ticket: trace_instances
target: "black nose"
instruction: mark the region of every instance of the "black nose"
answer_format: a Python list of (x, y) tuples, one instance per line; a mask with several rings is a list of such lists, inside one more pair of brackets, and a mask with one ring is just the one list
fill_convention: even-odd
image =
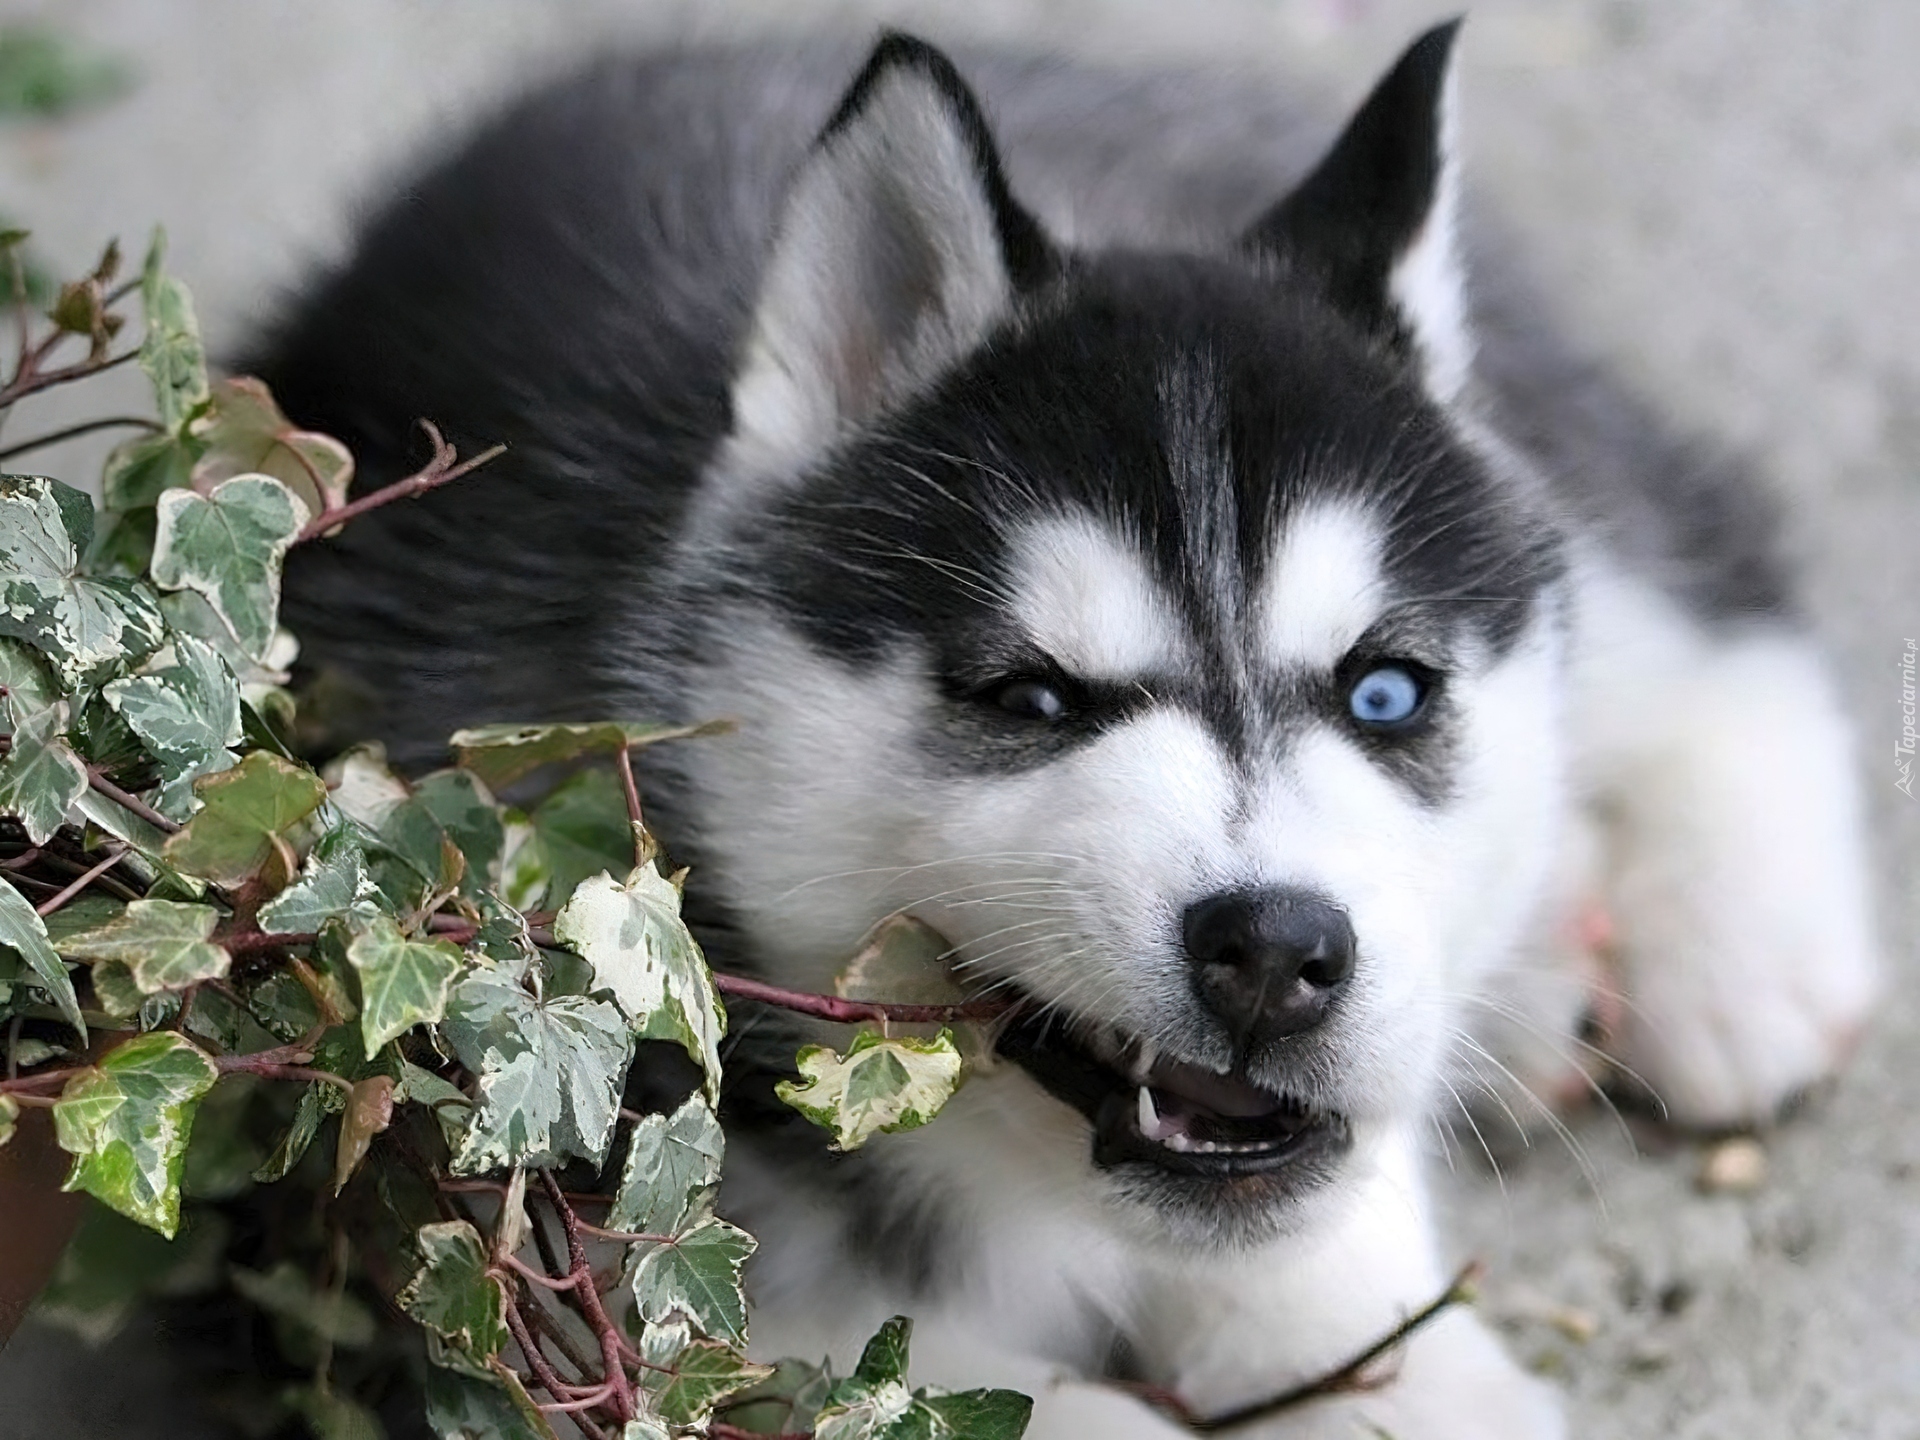
[(1308, 891), (1281, 886), (1219, 893), (1189, 907), (1184, 916), (1184, 943), (1200, 999), (1243, 1043), (1258, 1042), (1296, 1033), (1318, 1024), (1354, 969), (1356, 943), (1352, 927), (1343, 909)]

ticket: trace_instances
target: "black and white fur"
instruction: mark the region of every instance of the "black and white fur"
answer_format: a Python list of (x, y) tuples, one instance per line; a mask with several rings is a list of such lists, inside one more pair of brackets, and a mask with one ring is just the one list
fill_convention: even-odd
[[(965, 65), (986, 106), (938, 51), (890, 36), (865, 64), (840, 46), (670, 54), (606, 64), (514, 108), (375, 218), (354, 261), (316, 287), (258, 364), (292, 415), (349, 440), (374, 484), (410, 469), (415, 416), (510, 455), (456, 489), (377, 512), (291, 569), (287, 603), (313, 669), (374, 681), (391, 699), (364, 724), (417, 764), (459, 723), (589, 714), (734, 715), (739, 733), (661, 755), (648, 783), (715, 960), (819, 989), (875, 918), (906, 906), (954, 940), (958, 975), (1042, 1005), (1054, 1038), (1124, 1067), (1184, 1060), (1314, 1116), (1321, 1144), (1279, 1168), (1188, 1172), (1003, 1061), (971, 1081), (936, 1124), (836, 1159), (753, 1078), (733, 1091), (727, 1207), (762, 1238), (749, 1278), (758, 1351), (845, 1356), (888, 1313), (914, 1313), (916, 1379), (1035, 1393), (1038, 1440), (1173, 1434), (1132, 1400), (1080, 1380), (1124, 1370), (1215, 1411), (1278, 1391), (1347, 1357), (1440, 1287), (1420, 1141), (1462, 1055), (1547, 1087), (1585, 999), (1570, 917), (1597, 896), (1613, 914), (1627, 1017), (1617, 1051), (1682, 1122), (1756, 1121), (1838, 1063), (1876, 991), (1854, 780), (1832, 684), (1796, 621), (1758, 497), (1552, 340), (1491, 239), (1463, 240), (1449, 96), (1453, 26), (1420, 38), (1318, 162), (1325, 131), (1257, 87), (1216, 77), (1117, 75), (984, 55)], [(1202, 1004), (1180, 917), (1212, 893), (1274, 885), (1322, 898), (1350, 921), (1358, 959), (1319, 1026), (1250, 1040)], [(1422, 1331), (1393, 1384), (1276, 1421), (1274, 1435), (1556, 1436), (1558, 1406), (1466, 1313)], [(1357, 726), (1345, 699), (1358, 674), (1390, 662), (1422, 677), (1425, 708), (1400, 732)], [(777, 1070), (795, 1032), (742, 1011), (743, 1057)], [(1010, 682), (1063, 699), (1055, 720), (1004, 708)]]

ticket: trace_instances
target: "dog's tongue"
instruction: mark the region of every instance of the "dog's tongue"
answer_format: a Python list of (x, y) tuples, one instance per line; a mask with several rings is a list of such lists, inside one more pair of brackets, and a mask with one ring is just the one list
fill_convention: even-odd
[[(1267, 1116), (1281, 1109), (1284, 1103), (1280, 1097), (1247, 1081), (1180, 1061), (1166, 1060), (1155, 1063), (1148, 1073), (1147, 1082), (1159, 1095), (1176, 1102), (1183, 1101), (1194, 1109), (1228, 1117), (1255, 1118)], [(1176, 1104), (1163, 1107), (1169, 1117), (1179, 1108)]]

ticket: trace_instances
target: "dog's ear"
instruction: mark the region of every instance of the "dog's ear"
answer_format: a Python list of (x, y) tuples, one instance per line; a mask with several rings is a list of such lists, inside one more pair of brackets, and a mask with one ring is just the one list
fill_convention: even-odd
[(1463, 270), (1456, 242), (1457, 177), (1454, 150), (1453, 54), (1461, 20), (1455, 19), (1428, 31), (1411, 45), (1359, 109), (1326, 156), (1295, 190), (1254, 224), (1244, 242), (1295, 274), (1319, 284), (1342, 310), (1372, 332), (1413, 352), (1434, 394), (1452, 399), (1467, 381), (1472, 355)]
[(1010, 311), (1016, 294), (1052, 273), (1055, 252), (1037, 222), (1011, 195), (980, 104), (944, 54), (911, 36), (885, 34), (795, 176), (768, 258), (752, 329), (733, 385), (733, 462), (749, 470), (790, 469), (824, 448), (848, 428), (873, 419), (975, 345)]

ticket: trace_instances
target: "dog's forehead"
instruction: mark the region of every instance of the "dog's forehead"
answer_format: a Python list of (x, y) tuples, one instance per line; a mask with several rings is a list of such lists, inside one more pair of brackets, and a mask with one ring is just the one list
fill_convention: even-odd
[(1152, 545), (1114, 520), (1089, 513), (1047, 515), (1019, 525), (1008, 547), (1005, 594), (1011, 617), (1028, 643), (1075, 676), (1108, 681), (1199, 670), (1207, 640), (1232, 647), (1241, 666), (1257, 670), (1327, 669), (1336, 664), (1382, 615), (1391, 592), (1382, 566), (1384, 527), (1367, 506), (1348, 496), (1312, 500), (1280, 518), (1256, 566), (1206, 544), (1204, 531), (1185, 526), (1190, 541), (1200, 541), (1187, 566), (1204, 585), (1175, 586), (1155, 563)]

